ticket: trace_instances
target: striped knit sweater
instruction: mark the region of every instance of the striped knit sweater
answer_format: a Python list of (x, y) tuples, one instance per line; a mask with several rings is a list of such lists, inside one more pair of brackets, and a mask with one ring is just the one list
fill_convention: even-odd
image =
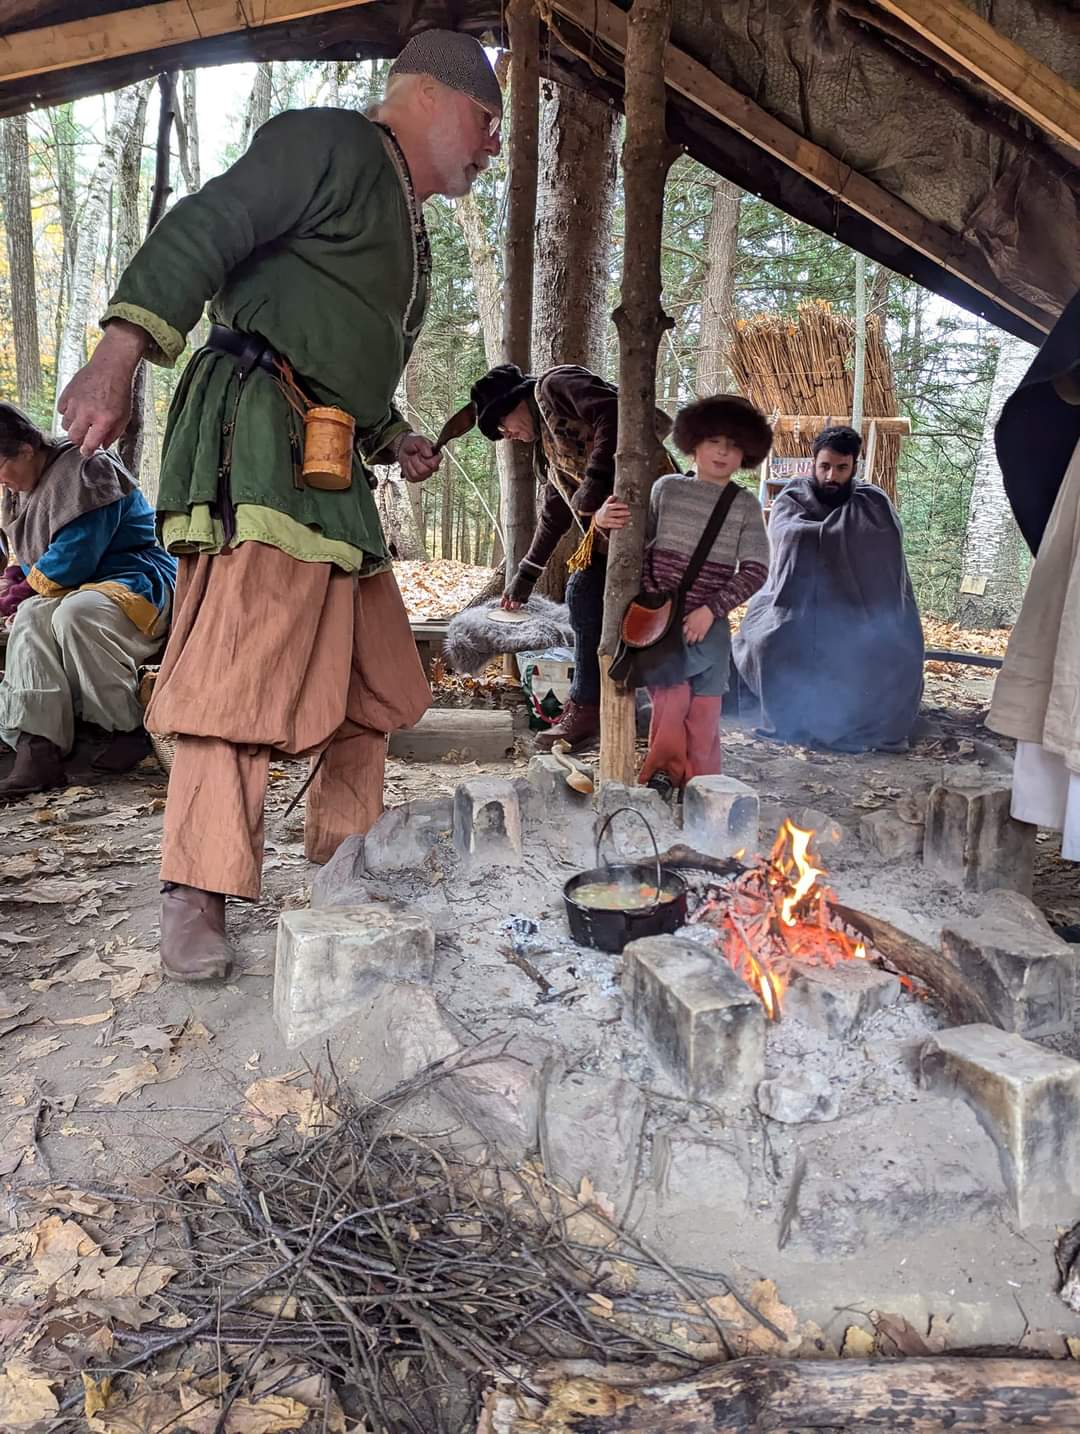
[[(740, 488), (709, 554), (683, 606), (687, 614), (700, 606), (706, 606), (719, 619), (746, 601), (765, 583), (768, 574), (769, 544), (760, 504), (749, 491)], [(691, 475), (667, 475), (656, 480), (651, 491), (649, 522), (649, 545), (646, 551), (643, 580), (647, 592), (673, 591), (678, 585), (723, 488), (716, 483), (699, 479)]]

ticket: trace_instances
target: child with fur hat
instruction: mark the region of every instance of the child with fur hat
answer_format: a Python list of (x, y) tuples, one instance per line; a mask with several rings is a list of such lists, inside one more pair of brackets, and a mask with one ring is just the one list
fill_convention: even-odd
[[(722, 700), (728, 686), (731, 641), (728, 613), (748, 600), (766, 581), (770, 551), (761, 507), (752, 492), (739, 488), (725, 519), (684, 602), (682, 680), (671, 686), (649, 687), (652, 709), (648, 751), (638, 780), (667, 796), (694, 777), (721, 772), (720, 723)], [(682, 408), (676, 418), (673, 436), (679, 450), (692, 458), (694, 468), (686, 475), (662, 476), (651, 490), (643, 585), (648, 592), (673, 592), (681, 581), (719, 497), (739, 469), (758, 467), (771, 449), (772, 433), (765, 416), (745, 399), (731, 394), (704, 398)], [(626, 505), (611, 497), (595, 515), (598, 528), (623, 528), (630, 517)]]

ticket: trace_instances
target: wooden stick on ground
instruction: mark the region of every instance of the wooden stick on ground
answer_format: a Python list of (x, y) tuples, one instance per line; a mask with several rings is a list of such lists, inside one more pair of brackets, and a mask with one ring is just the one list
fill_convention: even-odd
[(627, 1388), (613, 1379), (556, 1378), (549, 1388), (547, 1408), (530, 1407), (511, 1394), (490, 1395), (480, 1426), (507, 1434), (658, 1434), (764, 1434), (768, 1431), (860, 1428), (902, 1430), (910, 1434), (985, 1434), (1002, 1429), (1080, 1430), (1080, 1364), (1069, 1361), (959, 1358), (863, 1361), (845, 1360), (798, 1361), (746, 1358), (721, 1365), (692, 1380)]
[(635, 0), (629, 13), (625, 73), (626, 133), (623, 156), (625, 192), (625, 234), (620, 303), (613, 316), (619, 338), (619, 404), (615, 494), (631, 508), (630, 525), (611, 536), (604, 600), (604, 624), (601, 642), (601, 730), (600, 779), (631, 783), (635, 774), (635, 705), (633, 693), (616, 688), (607, 675), (617, 642), (622, 615), (640, 585), (648, 493), (657, 472), (658, 446), (655, 429), (655, 381), (657, 352), (661, 335), (674, 324), (661, 308), (661, 253), (665, 180), (675, 153), (667, 138), (664, 56), (670, 30), (672, 0)]

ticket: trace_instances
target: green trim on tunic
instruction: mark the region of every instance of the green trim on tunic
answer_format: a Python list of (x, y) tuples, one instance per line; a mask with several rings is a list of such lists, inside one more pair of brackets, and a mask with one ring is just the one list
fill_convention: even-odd
[[(275, 547), (303, 562), (331, 563), (346, 572), (356, 572), (366, 577), (390, 568), (390, 561), (375, 561), (362, 550), (334, 540), (270, 508), (244, 504), (236, 509), (236, 535), (231, 547), (246, 541), (254, 541)], [(162, 543), (168, 552), (177, 556), (201, 553), (216, 554), (222, 550), (224, 540), (223, 525), (212, 517), (209, 504), (194, 505), (189, 513), (167, 513), (158, 515)]]
[(144, 330), (151, 339), (153, 346), (147, 352), (146, 357), (152, 362), (164, 367), (174, 367), (185, 346), (184, 336), (152, 311), (134, 304), (114, 303), (107, 308), (100, 321), (102, 328), (113, 319), (123, 320)]
[(383, 132), (367, 118), (349, 110), (313, 109), (282, 113), (260, 128), (248, 150), (230, 169), (175, 205), (149, 235), (122, 276), (106, 314), (135, 321), (146, 329), (167, 363), (177, 335), (190, 333), (208, 302), (210, 320), (259, 336), (288, 359), (303, 387), (318, 404), (338, 406), (355, 417), (359, 442), (348, 490), (314, 490), (302, 482), (303, 425), (270, 375), (256, 368), (240, 386), (238, 366), (230, 356), (202, 348), (187, 364), (174, 395), (164, 438), (158, 500), (159, 514), (189, 515), (198, 532), (205, 527), (195, 510), (216, 503), (225, 427), (232, 424), (230, 492), (233, 505), (246, 513), (242, 532), (265, 542), (270, 529), (251, 512), (273, 513), (288, 521), (268, 538), (287, 552), (328, 554), (340, 566), (365, 571), (390, 560), (365, 466), (408, 426), (392, 402), (428, 302), (427, 274), (415, 275), (410, 210)]

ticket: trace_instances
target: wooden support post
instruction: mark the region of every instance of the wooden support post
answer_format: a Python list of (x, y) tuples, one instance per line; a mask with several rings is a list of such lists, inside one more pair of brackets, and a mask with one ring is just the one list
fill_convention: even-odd
[[(176, 73), (168, 72), (158, 76), (159, 114), (155, 153), (155, 176), (148, 215), (147, 236), (152, 231), (164, 213), (171, 190), (170, 173), (171, 135), (177, 112)], [(131, 417), (127, 428), (119, 443), (119, 453), (122, 460), (137, 482), (141, 466), (142, 441), (147, 384), (147, 364), (143, 360), (138, 367), (133, 381)]]
[[(510, 52), (510, 103), (509, 170), (506, 231), (502, 349), (502, 362), (515, 363), (527, 373), (530, 367), (537, 194), (539, 111), (539, 18), (534, 0), (511, 0), (506, 10)], [(527, 445), (510, 444), (511, 461), (504, 471), (508, 489), (502, 494), (507, 584), (512, 579), (530, 543), (535, 521), (535, 483), (530, 450)]]
[(983, 1434), (998, 1429), (1080, 1430), (1080, 1364), (1069, 1360), (968, 1358), (851, 1360), (786, 1360), (757, 1357), (739, 1359), (711, 1368), (696, 1378), (634, 1387), (633, 1371), (597, 1370), (597, 1377), (567, 1375), (543, 1380), (547, 1406), (511, 1393), (491, 1395), (486, 1403), (481, 1428), (497, 1428), (505, 1434), (636, 1434), (757, 1434), (779, 1430), (901, 1429), (911, 1434), (936, 1434), (947, 1427), (954, 1434)]
[(872, 483), (875, 464), (878, 433), (878, 420), (872, 419), (869, 424), (869, 428), (864, 460), (862, 477), (865, 482)]
[(607, 675), (618, 638), (621, 617), (640, 584), (648, 493), (657, 472), (658, 445), (655, 428), (655, 389), (657, 354), (661, 335), (674, 324), (661, 309), (661, 249), (666, 175), (675, 153), (667, 138), (664, 57), (670, 31), (672, 0), (635, 0), (629, 13), (625, 69), (626, 130), (623, 155), (625, 227), (620, 303), (614, 315), (619, 341), (619, 391), (615, 494), (631, 508), (628, 527), (611, 535), (604, 601), (604, 623), (601, 644), (601, 781), (633, 782), (635, 771), (635, 705), (633, 693), (617, 689)]

